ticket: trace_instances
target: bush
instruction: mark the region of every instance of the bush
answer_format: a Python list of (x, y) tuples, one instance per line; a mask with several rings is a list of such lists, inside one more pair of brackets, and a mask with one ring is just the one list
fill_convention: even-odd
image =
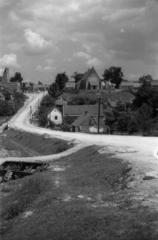
[(11, 219), (17, 216), (23, 212), (31, 203), (33, 201), (41, 194), (48, 190), (50, 186), (50, 180), (46, 179), (43, 175), (39, 175), (42, 173), (38, 174), (36, 174), (28, 178), (26, 178), (21, 188), (19, 189), (14, 193), (12, 195), (9, 200), (9, 201), (3, 210), (2, 215), (4, 218), (5, 219)]
[(62, 144), (56, 149), (56, 153), (60, 153), (67, 150), (69, 148), (68, 145), (63, 143), (64, 144)]

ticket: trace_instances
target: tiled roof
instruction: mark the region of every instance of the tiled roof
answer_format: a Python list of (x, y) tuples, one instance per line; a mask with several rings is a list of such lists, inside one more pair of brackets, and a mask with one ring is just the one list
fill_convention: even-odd
[[(85, 113), (83, 114), (74, 121), (71, 125), (72, 126), (78, 127), (79, 126), (83, 124), (86, 125), (90, 126), (97, 125), (98, 125), (98, 117), (90, 115), (89, 113)], [(105, 124), (103, 119), (101, 117), (100, 119), (100, 126), (104, 126)]]
[(74, 121), (71, 125), (71, 126), (75, 126), (76, 127), (80, 125), (81, 125), (81, 123), (90, 117), (90, 114), (89, 113), (85, 113), (83, 114)]
[(125, 86), (129, 87), (127, 86), (133, 86), (135, 84), (132, 82), (121, 82), (120, 87), (127, 87)]
[(61, 98), (62, 99), (59, 99), (55, 101), (55, 105), (59, 105), (64, 106), (62, 105), (67, 105), (67, 101), (66, 101)]
[[(97, 116), (98, 114), (98, 106), (96, 105), (68, 105), (64, 106), (64, 108), (63, 115), (76, 116), (80, 116), (86, 112), (87, 112), (91, 115), (93, 116)], [(103, 109), (101, 104), (100, 109), (100, 114), (103, 115)]]

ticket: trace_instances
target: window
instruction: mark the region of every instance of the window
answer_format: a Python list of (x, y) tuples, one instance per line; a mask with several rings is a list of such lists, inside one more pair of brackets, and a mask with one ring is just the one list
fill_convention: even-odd
[(55, 116), (55, 120), (59, 119), (58, 118), (58, 116)]

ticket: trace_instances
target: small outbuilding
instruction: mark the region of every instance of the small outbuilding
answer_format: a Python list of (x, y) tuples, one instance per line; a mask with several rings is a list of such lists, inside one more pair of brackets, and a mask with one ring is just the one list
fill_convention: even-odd
[(60, 110), (58, 108), (54, 107), (49, 113), (48, 115), (48, 119), (54, 123), (55, 125), (59, 125), (62, 124), (62, 114)]

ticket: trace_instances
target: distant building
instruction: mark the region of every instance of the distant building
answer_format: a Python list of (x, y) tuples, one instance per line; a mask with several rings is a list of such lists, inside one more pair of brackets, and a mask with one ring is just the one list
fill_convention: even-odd
[(154, 80), (152, 81), (151, 82), (151, 87), (158, 90), (158, 80)]
[(1, 81), (2, 85), (4, 83), (9, 83), (9, 78), (10, 80), (9, 73), (9, 68), (6, 67), (3, 73), (3, 76), (1, 77)]
[(48, 90), (49, 86), (50, 85), (44, 84), (34, 84), (33, 87), (33, 91), (36, 92), (40, 91), (44, 91)]
[[(72, 132), (76, 132), (93, 133), (97, 133), (98, 131), (98, 117), (94, 116), (93, 116), (87, 112), (84, 113), (74, 121), (71, 125), (71, 130)], [(103, 119), (100, 119), (100, 123), (99, 132), (101, 133), (106, 132), (107, 128), (104, 123)]]
[(102, 89), (102, 87), (101, 80), (99, 76), (93, 66), (92, 68), (87, 71), (83, 76), (80, 81), (76, 84), (76, 89), (79, 90), (98, 90)]
[(21, 92), (21, 87), (19, 82), (10, 82), (9, 73), (9, 68), (6, 67), (3, 73), (3, 75), (4, 76), (0, 77), (0, 86), (1, 84), (0, 88), (4, 90), (4, 91), (8, 91), (9, 92), (13, 95), (16, 93), (14, 92)]
[(127, 82), (121, 82), (120, 87), (118, 87), (122, 90), (128, 90), (133, 89), (134, 82), (133, 81), (129, 81)]
[(71, 90), (75, 89), (75, 85), (76, 85), (75, 81), (72, 77), (66, 84), (65, 86), (65, 90)]

